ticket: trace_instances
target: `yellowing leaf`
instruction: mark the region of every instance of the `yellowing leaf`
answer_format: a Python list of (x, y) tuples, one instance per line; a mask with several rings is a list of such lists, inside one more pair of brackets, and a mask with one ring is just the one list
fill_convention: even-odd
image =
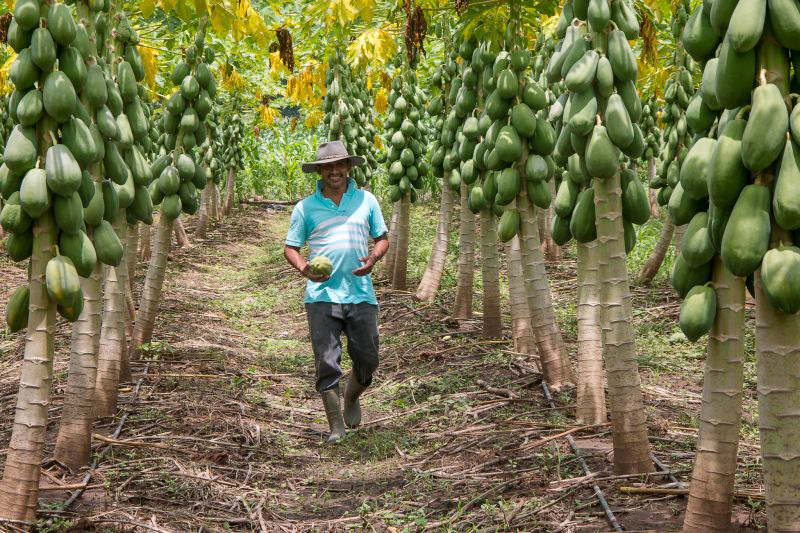
[(376, 65), (383, 65), (397, 53), (397, 45), (394, 39), (387, 31), (382, 28), (373, 28), (363, 31), (348, 47), (347, 52), (348, 60), (352, 63), (358, 66), (364, 66), (369, 63)]
[(157, 6), (157, 0), (141, 0), (139, 4), (140, 9), (144, 18), (150, 18), (154, 12)]
[(141, 57), (145, 72), (145, 80), (144, 80), (151, 89), (156, 89), (156, 75), (158, 68), (156, 57), (159, 53), (154, 49), (143, 45), (138, 48)]

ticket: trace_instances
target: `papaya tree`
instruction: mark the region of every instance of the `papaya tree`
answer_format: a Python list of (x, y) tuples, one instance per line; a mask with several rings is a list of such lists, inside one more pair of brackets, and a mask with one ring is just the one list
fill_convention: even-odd
[(241, 110), (240, 96), (236, 93), (231, 101), (232, 108), (228, 119), (223, 129), (223, 141), (224, 151), (222, 160), (224, 168), (226, 172), (225, 183), (225, 193), (222, 208), (222, 214), (226, 216), (229, 214), (233, 204), (235, 192), (235, 185), (237, 173), (244, 168), (243, 152), (241, 145), (243, 135), (242, 118), (240, 114)]
[(400, 203), (393, 245), (396, 249), (391, 277), (393, 290), (406, 290), (407, 280), (408, 246), (410, 226), (410, 207), (417, 197), (417, 190), (422, 188), (424, 176), (428, 173), (427, 163), (423, 159), (426, 133), (426, 128), (422, 120), (424, 112), (424, 95), (418, 87), (416, 74), (409, 62), (405, 61), (392, 82), (389, 98), (389, 104), (392, 108), (386, 120), (387, 162), (390, 190), (390, 200)]
[(641, 386), (636, 357), (629, 283), (625, 257), (635, 243), (634, 222), (641, 223), (649, 218), (649, 203), (643, 187), (630, 170), (622, 171), (621, 155), (634, 159), (640, 157), (646, 147), (638, 123), (643, 109), (636, 89), (637, 62), (627, 40), (638, 37), (639, 25), (632, 7), (625, 0), (577, 2), (566, 2), (556, 29), (560, 42), (548, 65), (548, 78), (553, 82), (563, 79), (569, 94), (569, 110), (558, 138), (556, 152), (562, 161), (573, 156), (570, 177), (574, 174), (585, 188), (577, 198), (569, 226), (570, 232), (580, 241), (598, 240), (597, 259), (602, 308), (603, 351), (608, 381), (614, 452), (614, 470), (619, 473), (643, 472), (652, 470)]
[(214, 209), (213, 207), (214, 193), (216, 189), (217, 181), (221, 176), (218, 171), (221, 166), (216, 157), (219, 146), (219, 117), (216, 106), (212, 106), (205, 119), (206, 139), (200, 149), (201, 163), (206, 179), (206, 186), (202, 189), (197, 226), (195, 230), (195, 237), (199, 239), (205, 239), (209, 221), (213, 216)]
[(166, 147), (170, 152), (159, 157), (151, 166), (153, 177), (158, 176), (149, 187), (155, 204), (161, 206), (155, 241), (143, 288), (131, 346), (132, 353), (137, 354), (142, 345), (150, 342), (160, 302), (174, 222), (183, 212), (194, 213), (199, 207), (199, 195), (197, 190), (206, 186), (209, 177), (204, 166), (198, 162), (194, 148), (204, 142), (208, 136), (203, 122), (212, 109), (212, 100), (216, 94), (216, 83), (209, 67), (214, 58), (213, 50), (204, 46), (207, 18), (203, 17), (200, 21), (197, 33), (192, 44), (186, 47), (183, 60), (175, 66), (171, 76), (172, 83), (178, 87), (166, 103), (166, 111), (162, 118)]
[(701, 134), (711, 127), (714, 116), (694, 89), (693, 76), (695, 68), (694, 60), (686, 52), (681, 37), (688, 18), (689, 7), (687, 2), (681, 2), (670, 23), (670, 32), (676, 44), (669, 58), (668, 67), (671, 71), (664, 88), (664, 103), (661, 113), (661, 120), (669, 132), (661, 146), (657, 173), (649, 177), (651, 189), (657, 190), (657, 204), (670, 206), (657, 244), (638, 276), (637, 283), (643, 285), (650, 283), (657, 273), (666, 255), (670, 243), (675, 240), (677, 250), (682, 242), (683, 226), (689, 222), (680, 210), (676, 209), (683, 197), (684, 191), (680, 183), (681, 168), (692, 145), (693, 134)]
[[(698, 6), (688, 20), (683, 36), (685, 48), (696, 60), (705, 62), (700, 93), (703, 102), (714, 114), (717, 138), (705, 142), (713, 148), (710, 155), (697, 152), (695, 170), (681, 174), (681, 183), (694, 199), (679, 206), (695, 213), (687, 228), (682, 255), (688, 264), (697, 259), (711, 240), (714, 269), (710, 283), (693, 269), (674, 273), (673, 282), (689, 289), (681, 308), (680, 325), (687, 337), (697, 339), (710, 329), (698, 447), (684, 531), (729, 530), (741, 409), (742, 363), (741, 338), (745, 284), (754, 294), (756, 305), (756, 353), (761, 451), (763, 459), (768, 528), (777, 531), (794, 529), (800, 519), (800, 487), (797, 480), (798, 448), (794, 400), (800, 384), (792, 369), (798, 356), (796, 337), (800, 322), (793, 280), (797, 280), (799, 249), (793, 245), (800, 222), (796, 187), (800, 180), (796, 119), (800, 111), (793, 103), (798, 71), (790, 55), (798, 46), (796, 28), (789, 23), (800, 16), (797, 5), (773, 3), (768, 7), (744, 2), (728, 7)], [(696, 219), (708, 218), (704, 229)]]
[[(91, 41), (103, 42), (82, 23), (76, 23), (68, 7), (61, 3), (30, 0), (17, 3), (9, 32), (9, 43), (18, 53), (9, 77), (16, 87), (8, 106), (17, 125), (8, 138), (0, 171), (8, 188), (18, 189), (8, 199), (0, 218), (11, 233), (6, 243), (7, 253), (16, 261), (29, 259), (30, 287), (13, 295), (7, 316), (17, 329), (28, 328), (14, 424), (0, 489), (0, 517), (13, 520), (32, 521), (35, 512), (52, 375), (53, 341), (56, 312), (71, 322), (84, 318), (74, 329), (70, 367), (71, 372), (64, 414), (83, 418), (72, 425), (78, 441), (85, 439), (90, 428), (91, 406), (82, 396), (93, 391), (93, 368), (97, 355), (96, 339), (99, 332), (100, 261), (112, 268), (121, 266), (125, 249), (106, 216), (113, 221), (118, 214), (118, 188), (134, 197), (135, 186), (130, 171), (119, 173), (107, 167), (104, 155), (116, 149), (117, 121), (105, 105), (98, 105), (101, 95), (107, 99), (111, 83)], [(77, 6), (80, 15), (91, 12), (104, 20), (102, 9), (107, 8), (102, 2)], [(76, 466), (84, 461), (80, 456), (88, 453), (88, 443), (83, 451), (68, 459)]]
[[(451, 86), (451, 74), (447, 64), (454, 61), (453, 54), (447, 51), (442, 62), (437, 66), (430, 84), (439, 91), (431, 96), (427, 108), (428, 115), (434, 122), (434, 138), (431, 148), (430, 164), (433, 175), (442, 180), (438, 224), (430, 257), (415, 295), (416, 299), (423, 302), (432, 301), (436, 296), (444, 269), (450, 238), (453, 210), (454, 194), (460, 190), (460, 180), (456, 189), (449, 183), (450, 171), (444, 169), (445, 148), (443, 144), (446, 129), (445, 121), (451, 109), (448, 96)], [(443, 39), (445, 50), (450, 49), (451, 37), (448, 24), (443, 31)], [(449, 20), (445, 16), (445, 24)]]

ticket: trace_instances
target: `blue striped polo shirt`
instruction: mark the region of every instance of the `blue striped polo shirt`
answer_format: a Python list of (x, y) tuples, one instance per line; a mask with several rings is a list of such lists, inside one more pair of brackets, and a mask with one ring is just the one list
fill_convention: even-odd
[(304, 299), (305, 303), (326, 302), (343, 304), (358, 303), (378, 304), (370, 275), (356, 277), (351, 271), (364, 265), (358, 260), (369, 255), (369, 238), (377, 238), (388, 232), (377, 199), (369, 192), (358, 189), (353, 179), (348, 179), (348, 187), (338, 207), (333, 201), (322, 194), (322, 180), (317, 181), (316, 192), (301, 201), (294, 207), (285, 245), (302, 248), (307, 241), (310, 249), (310, 259), (322, 254), (331, 260), (333, 267), (331, 278), (322, 284), (308, 280)]

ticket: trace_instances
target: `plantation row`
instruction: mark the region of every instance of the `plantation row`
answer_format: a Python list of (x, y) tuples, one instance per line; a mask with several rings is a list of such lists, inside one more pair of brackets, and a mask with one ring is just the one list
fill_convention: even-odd
[[(529, 31), (530, 8), (509, 0), (502, 31), (481, 34), (467, 14), (458, 21), (450, 11), (406, 11), (404, 45), (385, 70), (386, 113), (379, 111), (370, 77), (341, 48), (327, 49), (324, 80), (314, 112), (323, 112), (321, 131), (367, 161), (350, 174), (358, 185), (384, 191), (392, 206), (389, 252), (382, 267), (395, 290), (407, 291), (411, 204), (439, 194), (439, 219), (432, 254), (414, 296), (425, 303), (437, 298), (458, 211), (458, 272), (452, 319), (472, 318), (476, 247), (480, 247), (482, 329), (486, 338), (502, 338), (500, 269), (507, 271), (515, 353), (537, 355), (544, 378), (553, 390), (576, 389), (576, 422), (593, 426), (611, 420), (616, 475), (654, 471), (639, 373), (626, 257), (636, 246), (637, 227), (663, 212), (666, 219), (660, 241), (637, 281), (643, 285), (653, 280), (673, 239), (679, 250), (670, 281), (682, 303), (678, 324), (688, 340), (707, 342), (700, 429), (683, 531), (730, 531), (742, 400), (746, 290), (755, 300), (759, 419), (769, 531), (795, 531), (800, 522), (797, 423), (800, 250), (794, 246), (800, 228), (800, 105), (797, 101), (800, 9), (796, 3), (760, 0), (677, 2), (664, 26), (670, 39), (665, 82), (641, 101), (647, 14), (626, 0), (565, 0), (552, 24)], [(196, 238), (203, 238), (217, 204), (231, 210), (237, 173), (244, 169), (247, 103), (218, 89), (214, 48), (207, 43), (208, 17), (199, 17), (197, 33), (168, 71), (169, 96), (158, 98), (145, 85), (146, 68), (139, 51), (140, 38), (118, 1), (18, 0), (8, 31), (8, 44), (17, 53), (8, 76), (13, 85), (0, 126), (5, 143), (0, 176), (5, 253), (28, 267), (28, 282), (13, 293), (5, 308), (9, 331), (27, 331), (13, 431), (0, 486), (0, 518), (31, 523), (35, 516), (50, 394), (56, 316), (72, 322), (69, 375), (54, 457), (73, 471), (89, 464), (93, 421), (116, 413), (119, 384), (131, 380), (130, 363), (152, 339), (173, 233), (182, 234), (181, 217), (197, 214)], [(577, 365), (570, 361), (553, 307), (545, 262), (574, 240), (577, 258)], [(140, 303), (130, 303), (140, 228), (158, 220)], [(419, 73), (428, 20), (444, 49), (427, 82)], [(331, 264), (317, 261), (312, 267), (326, 273)], [(639, 178), (639, 166), (646, 168), (648, 184)]]

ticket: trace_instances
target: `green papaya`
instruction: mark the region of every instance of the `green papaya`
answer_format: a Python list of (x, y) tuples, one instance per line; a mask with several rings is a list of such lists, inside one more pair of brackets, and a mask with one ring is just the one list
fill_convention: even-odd
[(93, 230), (94, 243), (97, 259), (102, 263), (114, 267), (121, 265), (124, 254), (124, 248), (114, 229), (108, 221), (104, 220)]
[(106, 106), (115, 117), (122, 112), (124, 103), (116, 84), (110, 79), (106, 79), (106, 83), (108, 98), (106, 104)]
[(601, 125), (594, 126), (593, 132), (586, 149), (586, 163), (587, 169), (591, 177), (606, 178), (610, 178), (618, 172), (619, 168), (619, 156), (616, 148), (612, 143), (607, 133), (605, 126)]
[(562, 179), (561, 183), (558, 188), (554, 204), (554, 209), (557, 216), (567, 220), (571, 215), (575, 206), (579, 192), (578, 187), (571, 179)]
[(525, 84), (522, 95), (523, 102), (534, 111), (538, 111), (544, 109), (547, 105), (547, 98), (544, 91), (537, 82), (531, 79), (528, 79)]
[(752, 106), (742, 139), (742, 159), (745, 166), (753, 172), (757, 172), (766, 168), (776, 160), (784, 148), (785, 136), (789, 126), (789, 115), (780, 90), (776, 85), (769, 83), (757, 87), (753, 92)]
[(614, 77), (613, 68), (610, 62), (606, 56), (601, 56), (598, 61), (595, 79), (595, 87), (598, 93), (604, 98), (609, 98), (613, 92), (614, 86)]
[(766, 252), (762, 261), (760, 272), (763, 290), (772, 306), (787, 314), (797, 313), (800, 309), (800, 248), (793, 246), (780, 246)]
[(611, 18), (618, 28), (623, 31), (628, 40), (634, 40), (639, 37), (640, 28), (636, 13), (628, 3), (622, 0), (611, 3)]
[(38, 152), (35, 128), (16, 125), (7, 139), (3, 157), (3, 162), (11, 171), (18, 174), (22, 174), (33, 168), (37, 160)]
[(112, 187), (115, 189), (120, 209), (127, 209), (133, 202), (135, 194), (135, 185), (132, 177), (128, 170), (128, 177), (124, 183), (120, 185), (116, 183), (112, 182)]
[(772, 30), (777, 40), (783, 47), (795, 50), (800, 50), (800, 6), (793, 0), (768, 0), (769, 18)]
[(511, 124), (520, 136), (525, 137), (531, 137), (535, 134), (536, 128), (536, 117), (533, 111), (524, 103), (519, 103), (512, 108), (511, 113)]
[(642, 132), (638, 124), (632, 124), (633, 138), (632, 142), (627, 146), (622, 148), (622, 153), (632, 159), (639, 159), (643, 154), (645, 152), (646, 146), (645, 140)]
[(650, 207), (648, 195), (642, 183), (631, 169), (625, 169), (621, 175), (621, 197), (623, 218), (634, 224), (640, 225), (645, 223), (650, 217)]
[(530, 154), (526, 161), (525, 168), (525, 176), (528, 181), (544, 181), (550, 177), (549, 170), (546, 159), (537, 154)]
[(82, 180), (81, 168), (72, 153), (66, 145), (62, 144), (58, 144), (50, 147), (46, 153), (45, 166), (47, 185), (49, 189), (58, 195), (65, 197), (70, 197), (80, 188)]
[(623, 101), (619, 94), (612, 94), (607, 103), (605, 117), (605, 125), (610, 139), (618, 148), (624, 148), (630, 145), (634, 139), (634, 128)]
[(693, 145), (682, 164), (680, 170), (680, 182), (686, 194), (696, 200), (709, 196), (708, 183), (708, 175), (711, 158), (717, 141), (711, 138), (703, 137)]
[(26, 231), (32, 226), (32, 219), (26, 212), (21, 204), (19, 192), (14, 192), (4, 204), (0, 213), (0, 226), (7, 231), (14, 233), (21, 233)]
[(702, 211), (695, 214), (687, 226), (682, 243), (681, 252), (686, 263), (691, 267), (698, 267), (711, 261), (716, 252), (711, 238), (708, 221), (709, 216), (707, 212)]
[(117, 71), (117, 83), (120, 96), (123, 102), (128, 102), (133, 100), (137, 95), (137, 89), (136, 78), (129, 62), (123, 60), (118, 64)]
[(105, 106), (108, 99), (108, 92), (103, 71), (97, 64), (88, 67), (86, 75), (86, 80), (83, 89), (83, 94), (87, 99), (88, 103), (95, 109)]
[(50, 191), (47, 186), (45, 170), (34, 168), (27, 172), (24, 177), (20, 188), (20, 203), (27, 214), (33, 218), (37, 218), (47, 211), (51, 205), (51, 196)]
[(572, 238), (570, 231), (570, 219), (558, 216), (554, 216), (552, 221), (551, 234), (554, 241), (557, 245), (562, 246), (569, 242)]
[(515, 167), (508, 167), (498, 174), (496, 179), (497, 187), (496, 202), (502, 205), (506, 205), (516, 198), (519, 193), (520, 187), (520, 173)]
[(27, 327), (28, 323), (30, 299), (30, 290), (29, 285), (23, 285), (16, 289), (9, 299), (6, 308), (6, 323), (10, 332), (17, 332)]
[(714, 147), (708, 169), (708, 189), (710, 201), (719, 207), (724, 208), (732, 207), (749, 178), (749, 173), (743, 164), (741, 156), (742, 146), (742, 137), (745, 130), (746, 122), (742, 119), (737, 119), (728, 122)]
[(104, 167), (106, 176), (113, 182), (118, 185), (125, 185), (130, 171), (124, 161), (117, 148), (116, 142), (107, 142), (105, 145)]
[(152, 180), (152, 173), (146, 159), (134, 144), (127, 152), (125, 157), (125, 161), (133, 176), (135, 184), (138, 186), (147, 186)]
[(117, 142), (118, 150), (125, 151), (133, 145), (134, 139), (133, 133), (126, 115), (123, 113), (116, 117), (117, 127), (119, 131), (119, 138)]
[(191, 178), (195, 173), (195, 164), (191, 157), (185, 154), (180, 154), (177, 159), (176, 163), (176, 167), (179, 173), (181, 180), (187, 180)]
[(53, 2), (50, 6), (48, 13), (47, 26), (55, 42), (64, 47), (68, 46), (75, 40), (77, 28), (67, 5), (59, 2)]
[(613, 30), (608, 35), (608, 57), (615, 77), (622, 82), (635, 81), (637, 76), (637, 65), (635, 57), (626, 37), (622, 31), (618, 30)]
[(721, 249), (721, 244), (723, 235), (732, 210), (732, 208), (721, 208), (717, 207), (712, 203), (710, 202), (708, 212), (708, 228), (709, 236), (716, 252), (719, 253)]
[(120, 139), (120, 133), (117, 122), (112, 113), (105, 105), (96, 110), (96, 121), (99, 131), (105, 138), (117, 141)]
[(43, 100), (44, 108), (48, 115), (58, 122), (62, 123), (69, 119), (75, 109), (77, 102), (77, 96), (75, 90), (71, 82), (64, 72), (58, 71), (53, 71), (47, 75), (44, 85), (43, 92)]
[(119, 201), (116, 190), (113, 183), (105, 179), (101, 184), (104, 207), (103, 208), (103, 219), (110, 223), (114, 223), (115, 220), (119, 211)]
[(736, 202), (724, 232), (721, 247), (721, 257), (728, 270), (735, 275), (743, 277), (749, 275), (757, 269), (768, 248), (770, 233), (770, 192), (767, 186), (759, 184), (752, 184), (745, 186)]
[(712, 264), (710, 262), (699, 267), (690, 267), (679, 253), (676, 257), (671, 274), (671, 284), (681, 298), (685, 298), (692, 288), (707, 283), (711, 277), (711, 268)]
[(135, 189), (135, 193), (134, 200), (128, 211), (134, 218), (148, 225), (152, 225), (153, 221), (153, 205), (152, 200), (147, 188), (142, 186), (137, 186)]
[(733, 12), (728, 25), (727, 36), (731, 41), (732, 46), (736, 51), (741, 53), (749, 51), (753, 49), (759, 41), (764, 30), (767, 7), (767, 0), (739, 0)]
[(790, 130), (792, 137), (796, 143), (800, 144), (800, 103), (794, 106), (790, 115)]
[(718, 111), (723, 107), (718, 98), (716, 82), (717, 78), (717, 71), (719, 60), (718, 58), (712, 58), (707, 61), (703, 71), (701, 84), (699, 92), (705, 104), (713, 111)]
[(545, 182), (541, 181), (527, 181), (527, 193), (530, 201), (537, 207), (541, 209), (547, 209), (550, 205), (552, 200), (549, 188)]
[(182, 205), (180, 197), (178, 194), (171, 194), (164, 197), (161, 210), (162, 215), (170, 219), (178, 218), (182, 210)]
[(20, 188), (22, 180), (22, 176), (18, 174), (11, 172), (5, 164), (1, 164), (0, 167), (0, 197), (6, 201), (14, 192), (18, 192)]
[(31, 59), (31, 53), (30, 48), (25, 48), (17, 55), (12, 64), (9, 73), (9, 78), (15, 86), (16, 90), (21, 91), (32, 87), (39, 79), (41, 72)]
[(40, 5), (39, 0), (18, 0), (15, 4), (13, 12), (14, 16), (13, 20), (24, 30), (30, 30), (37, 26), (41, 15), (40, 10)]
[(779, 226), (786, 230), (800, 229), (800, 198), (797, 193), (800, 189), (800, 150), (790, 138), (786, 140), (784, 152), (781, 159), (774, 188), (772, 205), (774, 217)]
[(74, 233), (61, 233), (59, 240), (59, 249), (61, 254), (69, 258), (72, 262), (77, 272), (80, 277), (88, 278), (92, 273), (97, 262), (97, 258), (94, 246), (84, 231), (79, 231)]
[(34, 126), (42, 116), (43, 108), (42, 92), (35, 89), (30, 89), (22, 97), (19, 102), (16, 109), (16, 113), (19, 123), (23, 126)]
[(183, 61), (179, 61), (175, 66), (171, 74), (170, 79), (173, 85), (179, 86), (185, 77), (189, 75), (191, 71), (190, 67), (187, 63)]
[(83, 58), (77, 48), (69, 46), (61, 50), (58, 57), (59, 65), (59, 69), (63, 71), (69, 79), (76, 91), (81, 91), (85, 85), (87, 74), (87, 69)]
[(103, 194), (103, 188), (101, 182), (93, 182), (94, 193), (88, 204), (84, 208), (84, 221), (87, 226), (93, 227), (98, 225), (102, 222), (104, 215), (104, 208), (105, 204)]
[(695, 133), (701, 133), (711, 127), (716, 117), (713, 111), (707, 106), (698, 92), (691, 100), (685, 114), (688, 126)]
[(82, 297), (80, 283), (78, 274), (71, 260), (67, 256), (59, 255), (49, 260), (46, 266), (45, 273), (45, 283), (47, 292), (50, 299), (58, 305), (65, 306), (71, 306), (77, 299)]
[(710, 10), (709, 17), (711, 25), (717, 35), (723, 37), (727, 30), (733, 12), (739, 0), (715, 0)]
[(604, 0), (589, 0), (587, 11), (587, 19), (591, 31), (596, 32), (602, 32), (611, 20), (611, 9), (608, 1)]
[(682, 331), (690, 341), (694, 342), (710, 331), (714, 323), (717, 307), (717, 302), (715, 290), (711, 287), (707, 285), (697, 285), (690, 289), (681, 305), (679, 320), (679, 325)]
[(494, 90), (487, 98), (485, 102), (485, 111), (492, 120), (497, 120), (506, 117), (509, 111), (510, 106), (508, 101), (501, 96), (497, 90)]
[[(190, 74), (183, 79), (180, 86), (180, 91), (183, 97), (187, 100), (193, 100), (199, 95), (200, 87), (199, 83), (195, 77)], [(397, 109), (397, 106), (394, 107)]]
[(592, 83), (594, 82), (600, 57), (596, 51), (590, 49), (585, 52), (583, 56), (571, 67), (565, 79), (566, 86), (570, 91), (577, 92), (582, 92), (591, 87)]
[(569, 102), (569, 115), (568, 123), (570, 132), (579, 135), (589, 135), (596, 123), (596, 117), (598, 108), (598, 104), (593, 91), (590, 89), (580, 93), (572, 93)]
[(623, 237), (625, 248), (626, 254), (629, 254), (633, 249), (637, 241), (637, 237), (635, 228), (631, 222), (623, 218)]
[(497, 229), (497, 233), (498, 239), (502, 242), (508, 242), (518, 233), (520, 224), (520, 217), (519, 212), (515, 209), (506, 209), (503, 213), (498, 222)]
[(500, 131), (495, 146), (495, 150), (502, 161), (511, 162), (518, 160), (522, 153), (522, 145), (521, 140), (515, 129), (511, 126), (504, 126)]
[(86, 168), (89, 164), (98, 160), (98, 151), (89, 127), (82, 121), (73, 117), (62, 125), (62, 142), (70, 151), (80, 166)]
[(624, 103), (630, 119), (633, 123), (637, 123), (641, 120), (642, 112), (642, 107), (638, 92), (633, 81), (621, 82), (617, 81), (615, 85), (617, 92), (621, 97)]
[(62, 232), (69, 233), (76, 233), (81, 229), (83, 222), (83, 206), (80, 197), (76, 191), (68, 197), (56, 195), (53, 202), (53, 206), (54, 218), (57, 226)]
[[(131, 45), (126, 45), (124, 51), (124, 59), (129, 64), (134, 75), (134, 79), (138, 82), (144, 81), (145, 75), (145, 71), (143, 62), (136, 47)], [(206, 65), (201, 63), (197, 67), (198, 72), (202, 67), (205, 73), (210, 74)]]
[(590, 187), (579, 193), (576, 202), (570, 221), (569, 227), (571, 235), (579, 242), (584, 243), (590, 242), (595, 240), (597, 236), (596, 231), (594, 193), (594, 189)]
[(684, 190), (681, 183), (678, 183), (671, 194), (668, 206), (670, 216), (676, 226), (687, 224), (700, 209), (698, 200), (691, 198)]
[(18, 234), (9, 234), (5, 246), (6, 252), (13, 261), (18, 262), (22, 261), (31, 257), (33, 244), (33, 235), (31, 230)]
[(470, 210), (473, 214), (477, 214), (482, 209), (486, 206), (486, 202), (483, 191), (483, 188), (479, 186), (474, 186), (470, 191), (468, 199), (468, 206)]
[(716, 70), (716, 94), (718, 102), (725, 108), (731, 109), (749, 102), (756, 70), (756, 50), (752, 49), (742, 53), (734, 50), (730, 37), (726, 37), (722, 44)]
[(56, 59), (56, 45), (50, 32), (47, 28), (40, 27), (34, 30), (32, 34), (30, 49), (30, 57), (32, 62), (41, 70), (48, 73), (54, 66)]
[(160, 175), (157, 181), (159, 190), (164, 196), (175, 194), (178, 192), (180, 185), (180, 175), (178, 169), (175, 167), (170, 165), (165, 168)]

